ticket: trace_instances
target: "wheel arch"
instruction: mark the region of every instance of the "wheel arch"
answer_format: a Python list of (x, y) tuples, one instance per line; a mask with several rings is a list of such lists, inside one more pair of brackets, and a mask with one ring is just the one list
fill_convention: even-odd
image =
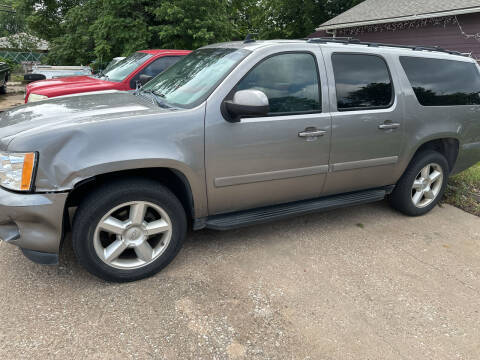
[(453, 170), (458, 157), (459, 152), (460, 142), (458, 138), (453, 136), (444, 136), (440, 137), (427, 139), (419, 143), (411, 154), (409, 159), (408, 164), (410, 164), (417, 154), (418, 154), (425, 150), (433, 150), (438, 152), (442, 154), (447, 160), (449, 167), (450, 172)]
[(99, 187), (119, 179), (129, 178), (144, 178), (154, 180), (165, 186), (175, 194), (182, 204), (188, 217), (194, 219), (199, 211), (196, 202), (202, 200), (196, 199), (190, 183), (186, 175), (177, 169), (165, 167), (154, 167), (150, 168), (143, 168), (115, 171), (96, 175), (77, 182), (73, 188), (69, 193), (66, 202), (65, 209), (67, 210), (80, 204), (84, 196)]

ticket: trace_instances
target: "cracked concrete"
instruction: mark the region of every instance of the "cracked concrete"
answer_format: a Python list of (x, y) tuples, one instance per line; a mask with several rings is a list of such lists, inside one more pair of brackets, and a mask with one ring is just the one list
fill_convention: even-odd
[(153, 278), (130, 284), (109, 284), (92, 277), (77, 265), (68, 240), (59, 267), (45, 267), (31, 263), (14, 247), (0, 243), (0, 359), (48, 358), (57, 359), (353, 359), (478, 359), (480, 354), (480, 219), (448, 205), (436, 208), (429, 215), (419, 218), (409, 218), (391, 210), (385, 202), (374, 204), (354, 207), (226, 232), (203, 231), (190, 234), (184, 248), (170, 266)]

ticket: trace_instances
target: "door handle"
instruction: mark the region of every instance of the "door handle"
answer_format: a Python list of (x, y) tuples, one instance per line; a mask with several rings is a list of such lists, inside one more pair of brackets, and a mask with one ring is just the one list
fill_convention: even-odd
[(382, 124), (377, 127), (382, 130), (396, 129), (400, 127), (400, 123), (386, 122)]
[(307, 128), (305, 131), (299, 132), (298, 135), (300, 137), (307, 137), (307, 138), (323, 136), (328, 132), (324, 130), (323, 130)]

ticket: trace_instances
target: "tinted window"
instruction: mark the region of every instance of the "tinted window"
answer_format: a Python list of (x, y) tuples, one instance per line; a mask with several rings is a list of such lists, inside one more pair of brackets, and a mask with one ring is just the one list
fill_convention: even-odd
[(303, 53), (289, 53), (287, 54), (282, 54), (271, 57), (260, 63), (250, 71), (246, 77), (237, 85), (236, 90), (256, 89), (264, 92), (267, 96), (269, 100), (271, 114), (280, 113), (292, 113), (320, 111), (321, 107), (319, 84), (319, 78), (316, 63), (314, 58), (311, 54)]
[(393, 88), (391, 78), (385, 61), (379, 56), (356, 54), (333, 54), (332, 59), (336, 86), (337, 102), (337, 106), (338, 110), (354, 110), (358, 108), (378, 108), (387, 107), (392, 103), (393, 95)]
[(400, 60), (420, 104), (428, 106), (469, 105), (480, 104), (480, 99), (479, 95), (480, 87), (480, 77), (476, 65), (472, 63), (459, 61), (414, 57), (401, 57)]

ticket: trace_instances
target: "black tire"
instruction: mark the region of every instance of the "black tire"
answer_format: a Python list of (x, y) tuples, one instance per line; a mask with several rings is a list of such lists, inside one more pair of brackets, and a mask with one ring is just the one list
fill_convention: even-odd
[[(436, 206), (443, 196), (447, 185), (449, 170), (448, 160), (441, 154), (433, 150), (425, 150), (415, 156), (406, 170), (396, 185), (396, 186), (389, 198), (391, 206), (397, 210), (409, 216), (420, 216), (426, 214)], [(419, 207), (415, 206), (412, 200), (412, 187), (418, 175), (423, 168), (432, 163), (440, 166), (443, 172), (443, 181), (440, 190), (431, 203), (423, 207)]]
[[(154, 275), (169, 264), (174, 258), (182, 247), (186, 235), (187, 225), (186, 213), (181, 203), (169, 189), (154, 181), (143, 179), (129, 179), (115, 182), (101, 187), (89, 194), (79, 206), (74, 218), (72, 239), (74, 252), (80, 264), (94, 275), (107, 281), (120, 282), (127, 282), (134, 281)], [(170, 219), (172, 231), (170, 240), (164, 252), (151, 263), (139, 268), (126, 270), (113, 267), (105, 263), (97, 254), (94, 247), (94, 235), (97, 225), (104, 215), (116, 206), (133, 201), (146, 201), (159, 206), (167, 213)]]
[(8, 78), (9, 77), (5, 76), (2, 86), (0, 86), (0, 94), (6, 94), (7, 92), (7, 80)]

